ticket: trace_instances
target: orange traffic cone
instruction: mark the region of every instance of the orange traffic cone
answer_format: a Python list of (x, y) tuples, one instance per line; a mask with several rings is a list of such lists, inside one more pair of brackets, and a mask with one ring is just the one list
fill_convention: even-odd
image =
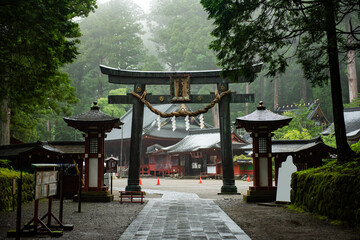
[(160, 182), (158, 177), (157, 179), (157, 184), (155, 185), (160, 185)]
[(203, 183), (202, 182), (201, 175), (200, 178), (199, 184)]
[(250, 175), (248, 175), (248, 182), (252, 181), (250, 179)]
[(142, 185), (142, 181), (140, 177), (139, 185)]

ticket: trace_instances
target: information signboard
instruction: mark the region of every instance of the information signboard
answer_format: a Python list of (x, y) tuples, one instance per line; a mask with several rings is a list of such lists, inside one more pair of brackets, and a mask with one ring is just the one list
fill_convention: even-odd
[(35, 188), (35, 200), (52, 196), (56, 195), (57, 191), (57, 187), (58, 171), (36, 171), (35, 182), (36, 187)]
[(116, 173), (117, 171), (117, 161), (112, 158), (110, 158), (110, 159), (106, 161), (106, 165), (105, 170), (106, 173)]

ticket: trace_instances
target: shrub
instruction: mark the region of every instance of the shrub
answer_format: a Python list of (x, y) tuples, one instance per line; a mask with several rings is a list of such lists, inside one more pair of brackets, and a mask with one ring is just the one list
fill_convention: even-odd
[[(12, 170), (5, 168), (0, 168), (0, 211), (9, 210), (12, 206), (12, 197), (13, 179), (19, 179), (20, 177), (20, 172), (18, 171)], [(33, 200), (34, 184), (34, 178), (32, 174), (26, 173), (23, 172), (22, 197), (22, 203), (27, 202)], [(16, 199), (15, 201), (15, 206), (16, 204)], [(15, 194), (15, 198), (17, 197)]]
[(292, 203), (296, 206), (302, 207), (308, 211), (327, 216), (332, 219), (336, 219), (345, 221), (352, 225), (360, 225), (360, 162), (358, 158), (350, 162), (344, 163), (333, 161), (321, 167), (313, 169), (297, 172), (292, 175), (292, 190), (291, 195)]

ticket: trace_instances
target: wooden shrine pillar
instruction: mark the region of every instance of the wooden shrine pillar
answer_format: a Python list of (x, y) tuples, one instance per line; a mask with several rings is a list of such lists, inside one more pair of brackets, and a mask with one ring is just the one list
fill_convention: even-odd
[[(233, 193), (237, 193), (237, 188), (235, 184), (235, 179), (234, 175), (233, 162), (231, 131), (230, 122), (230, 105), (231, 95), (225, 95), (219, 103), (219, 114), (221, 149), (222, 156), (223, 178), (223, 185), (221, 188), (221, 192), (222, 194), (226, 193), (229, 194)], [(219, 83), (217, 85), (219, 93), (223, 92), (228, 90), (228, 83)]]
[[(139, 184), (140, 172), (140, 166), (142, 146), (143, 117), (144, 111), (144, 104), (136, 98), (134, 96), (132, 102), (133, 106), (132, 125), (131, 130), (130, 155), (129, 167), (128, 178), (128, 184), (125, 189), (125, 191), (141, 191), (141, 188)], [(142, 95), (145, 89), (145, 84), (140, 84), (134, 84), (134, 90), (137, 94)]]

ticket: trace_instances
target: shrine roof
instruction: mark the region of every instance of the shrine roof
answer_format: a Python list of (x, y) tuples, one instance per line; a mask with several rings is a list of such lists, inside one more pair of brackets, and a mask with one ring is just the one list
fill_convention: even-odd
[(69, 117), (64, 117), (64, 121), (70, 126), (80, 130), (83, 131), (90, 127), (95, 126), (100, 126), (106, 124), (108, 125), (103, 127), (107, 129), (106, 130), (114, 128), (119, 128), (123, 124), (122, 123), (119, 118), (115, 118), (106, 114), (101, 111), (96, 102), (94, 102), (94, 106), (93, 107), (92, 106), (90, 111), (77, 115), (76, 115)]
[(83, 141), (53, 142), (43, 142), (39, 141), (32, 143), (26, 143), (6, 145), (0, 146), (0, 158), (11, 158), (20, 156), (30, 154), (35, 151), (44, 151), (55, 155), (62, 154), (83, 154), (85, 150)]
[(307, 119), (312, 119), (318, 117), (320, 117), (315, 115), (320, 115), (323, 119), (323, 121), (327, 124), (329, 124), (329, 122), (323, 112), (321, 108), (320, 103), (318, 99), (314, 100), (315, 101), (299, 104), (290, 104), (279, 106), (274, 110), (275, 113), (282, 114), (287, 111), (295, 111), (299, 109), (299, 107), (306, 107), (310, 109), (310, 111), (307, 117)]
[[(168, 153), (173, 153), (188, 152), (197, 151), (201, 149), (210, 149), (214, 148), (218, 149), (221, 148), (220, 136), (220, 132), (219, 128), (213, 128), (211, 129), (207, 129), (191, 130), (187, 136), (183, 139), (177, 143), (169, 147), (161, 148), (161, 151)], [(232, 142), (234, 149), (240, 149), (240, 145), (241, 146), (245, 144), (241, 142)]]
[(39, 142), (31, 143), (26, 143), (16, 144), (6, 145), (0, 146), (0, 158), (8, 158), (16, 157), (24, 155), (33, 151), (41, 150), (47, 152), (55, 154), (59, 154), (62, 153), (61, 151), (48, 145), (48, 143), (47, 142), (43, 142), (37, 141)]
[(56, 149), (57, 149), (63, 153), (61, 154), (84, 154), (85, 152), (85, 142), (83, 141), (52, 141), (47, 143), (52, 147)]
[[(277, 153), (298, 153), (304, 151), (308, 151), (314, 149), (322, 149), (327, 151), (331, 153), (336, 153), (336, 149), (325, 144), (320, 137), (316, 138), (307, 140), (272, 140), (272, 153), (276, 154)], [(251, 151), (252, 149), (252, 144), (248, 144), (248, 145), (242, 147), (243, 150)]]
[(345, 108), (344, 111), (344, 115), (346, 130), (347, 133), (360, 129), (360, 107), (356, 107), (352, 108)]
[(190, 152), (197, 151), (201, 149), (216, 148), (220, 148), (220, 134), (219, 129), (204, 129), (200, 130), (190, 131), (188, 136), (187, 136), (179, 142), (171, 146), (160, 149), (167, 152), (167, 153)]
[[(344, 117), (346, 132), (347, 137), (350, 139), (356, 139), (360, 137), (360, 107), (354, 107), (352, 108), (344, 108)], [(334, 127), (333, 122), (328, 128), (321, 133), (321, 134), (326, 135), (330, 135), (328, 134), (334, 133)]]
[(272, 112), (268, 110), (262, 105), (262, 101), (261, 100), (260, 104), (257, 109), (253, 112), (245, 116), (236, 118), (235, 125), (239, 128), (244, 128), (249, 132), (256, 128), (265, 128), (263, 129), (269, 128), (272, 130), (274, 130), (278, 128), (286, 125), (290, 122), (292, 118), (290, 117), (283, 116)]

